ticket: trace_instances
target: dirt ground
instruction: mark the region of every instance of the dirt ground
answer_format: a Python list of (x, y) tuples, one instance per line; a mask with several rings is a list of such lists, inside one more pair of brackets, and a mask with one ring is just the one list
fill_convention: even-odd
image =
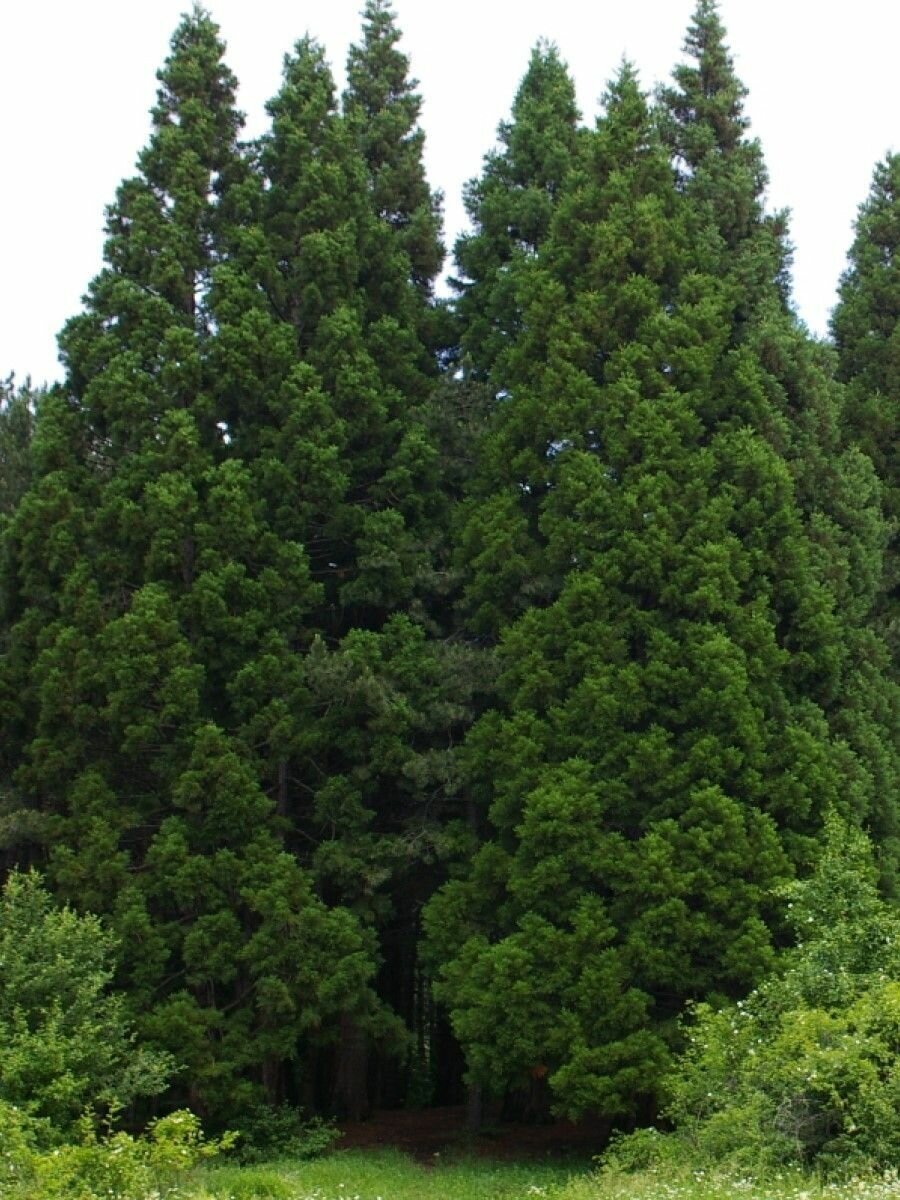
[(480, 1134), (472, 1138), (466, 1127), (465, 1107), (447, 1107), (416, 1111), (394, 1110), (377, 1112), (366, 1121), (342, 1125), (341, 1149), (397, 1148), (424, 1162), (465, 1153), (494, 1159), (552, 1158), (577, 1158), (587, 1160), (599, 1152), (605, 1141), (604, 1131), (599, 1125), (586, 1122), (578, 1125), (560, 1121), (552, 1124), (533, 1125), (506, 1122), (486, 1125)]

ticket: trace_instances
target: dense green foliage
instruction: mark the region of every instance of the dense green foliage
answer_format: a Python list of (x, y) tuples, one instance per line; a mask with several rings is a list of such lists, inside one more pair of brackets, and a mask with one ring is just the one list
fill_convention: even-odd
[[(515, 296), (522, 316), (491, 365), (493, 381), (504, 389), (483, 446), (460, 537), (470, 628), (499, 639), (499, 698), (467, 740), (464, 763), (489, 831), (471, 864), (431, 902), (428, 919), (441, 997), (448, 1005), (474, 1081), (523, 1093), (526, 1110), (547, 1104), (574, 1117), (593, 1110), (618, 1118), (638, 1113), (665, 1071), (674, 1018), (689, 998), (741, 994), (771, 967), (779, 926), (776, 887), (813, 860), (824, 807), (836, 805), (878, 828), (888, 878), (896, 870), (896, 696), (858, 678), (884, 654), (866, 628), (881, 563), (864, 517), (880, 535), (880, 517), (820, 491), (839, 399), (822, 354), (808, 345), (782, 304), (780, 230), (763, 216), (759, 197), (764, 177), (757, 145), (744, 140), (740, 96), (713, 6), (701, 3), (686, 46), (694, 64), (680, 70), (660, 128), (627, 64), (607, 92), (605, 110), (564, 186), (542, 246), (505, 264), (502, 286)], [(848, 571), (847, 594), (840, 589), (848, 545), (871, 559), (861, 579)], [(873, 508), (872, 492), (857, 482), (857, 502)], [(687, 173), (673, 175), (668, 137)]]
[(10, 515), (15, 509), (31, 482), (31, 464), (30, 447), (36, 416), (36, 405), (38, 397), (29, 384), (17, 388), (14, 379), (10, 378), (0, 382), (0, 520)]
[[(479, 1102), (542, 1120), (552, 1111), (626, 1125), (657, 1114), (690, 1005), (706, 1005), (675, 1084), (678, 1120), (712, 1089), (701, 1136), (753, 1138), (776, 1122), (770, 1161), (848, 1155), (879, 1165), (895, 1150), (897, 964), (849, 963), (888, 934), (900, 876), (900, 701), (897, 686), (898, 157), (886, 158), (861, 213), (829, 345), (812, 339), (791, 309), (786, 216), (765, 210), (766, 169), (713, 0), (699, 0), (672, 84), (648, 98), (628, 62), (609, 84), (595, 125), (582, 125), (569, 72), (553, 45), (541, 42), (465, 204), (473, 226), (456, 242), (455, 300), (438, 300), (442, 204), (425, 177), (419, 97), (388, 0), (368, 0), (341, 98), (321, 47), (307, 35), (288, 53), (263, 136), (247, 144), (217, 26), (197, 6), (178, 25), (163, 69), (148, 142), (108, 210), (104, 264), (60, 338), (65, 379), (46, 393), (4, 382), (0, 400), (0, 853), (10, 876), (0, 917), (0, 1100), (20, 1107), (26, 1158), (38, 1118), (70, 1137), (86, 1106), (150, 1115), (140, 1104), (178, 1063), (162, 1105), (189, 1105), (217, 1127), (246, 1127), (246, 1155), (329, 1141), (319, 1117), (362, 1116), (373, 1105)], [(841, 1118), (797, 1082), (812, 1070), (828, 1080)], [(862, 829), (872, 836), (878, 876), (862, 849)], [(146, 1167), (147, 1142), (122, 1149)]]
[(0, 1194), (7, 1200), (155, 1200), (161, 1195), (178, 1195), (188, 1173), (202, 1161), (230, 1148), (234, 1140), (230, 1134), (218, 1140), (206, 1141), (196, 1117), (186, 1111), (177, 1111), (151, 1123), (146, 1134), (138, 1139), (124, 1132), (101, 1134), (87, 1123), (73, 1141), (49, 1148), (41, 1144), (41, 1131), (20, 1110), (0, 1099)]
[(855, 239), (849, 253), (849, 266), (841, 282), (838, 305), (833, 314), (832, 326), (839, 359), (839, 376), (849, 384), (845, 420), (848, 437), (873, 461), (884, 492), (884, 509), (890, 525), (890, 543), (887, 554), (880, 613), (893, 654), (895, 675), (900, 642), (900, 453), (900, 260), (900, 154), (890, 154), (875, 169), (870, 195), (859, 211)]
[(501, 123), (498, 130), (499, 148), (486, 157), (483, 175), (466, 186), (465, 206), (474, 228), (456, 243), (456, 259), (462, 274), (457, 284), (461, 350), (466, 371), (478, 378), (486, 378), (508, 339), (514, 335), (522, 319), (515, 283), (508, 270), (514, 262), (535, 255), (549, 230), (553, 211), (565, 180), (577, 163), (579, 135), (574, 85), (554, 46), (541, 43), (534, 50), (512, 107), (512, 121)]
[(899, 1151), (897, 1114), (900, 1101), (900, 914), (879, 896), (871, 846), (862, 833), (832, 814), (827, 818), (824, 850), (812, 876), (783, 889), (795, 941), (776, 972), (745, 998), (723, 1008), (697, 1005), (687, 1028), (687, 1046), (668, 1082), (669, 1111), (676, 1133), (654, 1139), (644, 1131), (619, 1144), (611, 1155), (616, 1161), (642, 1154), (654, 1160), (759, 1171), (787, 1165), (812, 1166), (832, 1174), (883, 1172), (895, 1165)]
[[(231, 247), (242, 240), (232, 223), (249, 210), (259, 187), (238, 152), (234, 86), (210, 19), (199, 11), (181, 23), (163, 72), (151, 140), (108, 215), (107, 266), (91, 286), (84, 313), (72, 320), (61, 337), (67, 383), (46, 398), (35, 443), (36, 482), (10, 520), (8, 545), (16, 580), (8, 611), (10, 650), (3, 662), (3, 701), (10, 706), (4, 750), (20, 803), (34, 815), (20, 822), (45, 856), (48, 878), (64, 897), (107, 915), (124, 948), (123, 971), (144, 1035), (182, 1060), (190, 1100), (216, 1112), (249, 1099), (252, 1078), (276, 1099), (280, 1072), (309, 1030), (328, 1041), (347, 1007), (369, 1014), (379, 1009), (369, 984), (375, 968), (370, 938), (350, 911), (316, 896), (313, 878), (287, 849), (282, 813), (252, 750), (278, 723), (258, 681), (312, 638), (306, 623), (324, 589), (312, 576), (307, 549), (273, 524), (252, 465), (229, 453), (228, 428), (238, 444), (244, 434), (218, 381), (235, 370), (229, 318), (236, 284)], [(255, 737), (243, 715), (254, 691)]]
[(45, 1129), (64, 1134), (71, 1132), (86, 1111), (115, 1113), (142, 1095), (157, 1095), (165, 1089), (176, 1065), (169, 1057), (134, 1045), (124, 995), (110, 992), (117, 948), (114, 938), (94, 915), (80, 915), (69, 908), (57, 909), (36, 874), (10, 874), (0, 895), (0, 1102), (17, 1107)]
[(344, 106), (369, 171), (375, 213), (389, 224), (406, 255), (412, 280), (425, 301), (431, 297), (434, 281), (442, 266), (440, 198), (430, 192), (423, 167), (424, 133), (417, 124), (422, 102), (409, 75), (409, 61), (397, 46), (400, 37), (388, 0), (367, 0), (364, 12), (363, 44), (351, 48), (347, 65), (348, 85)]

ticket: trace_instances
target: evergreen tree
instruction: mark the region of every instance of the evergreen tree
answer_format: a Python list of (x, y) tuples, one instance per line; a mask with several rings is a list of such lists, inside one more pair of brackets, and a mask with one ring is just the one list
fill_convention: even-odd
[[(434, 456), (413, 416), (432, 386), (423, 368), (424, 353), (417, 329), (417, 312), (407, 285), (408, 259), (392, 251), (392, 228), (371, 209), (363, 164), (351, 128), (336, 110), (333, 81), (319, 46), (305, 39), (286, 63), (284, 87), (270, 105), (272, 129), (262, 142), (260, 157), (266, 184), (261, 221), (264, 283), (276, 314), (289, 321), (309, 378), (314, 378), (331, 413), (318, 416), (330, 425), (324, 439), (339, 457), (342, 477), (316, 513), (305, 511), (302, 518), (316, 530), (303, 529), (315, 577), (322, 581), (331, 615), (329, 634), (356, 625), (374, 626), (412, 598), (417, 574), (426, 569), (427, 555), (421, 530), (433, 488)], [(381, 263), (377, 297), (366, 284), (370, 262)], [(250, 413), (249, 430), (265, 430), (268, 422)], [(243, 424), (234, 429), (238, 445), (246, 445)]]
[(216, 26), (197, 8), (177, 29), (161, 78), (150, 141), (108, 213), (107, 265), (91, 286), (84, 313), (69, 322), (61, 339), (67, 382), (44, 403), (35, 440), (36, 481), (19, 506), (8, 533), (16, 577), (1, 694), (14, 736), (2, 748), (20, 795), (35, 817), (27, 828), (59, 893), (108, 916), (124, 945), (123, 976), (144, 1033), (182, 1060), (191, 1101), (221, 1117), (255, 1092), (277, 1100), (306, 1043), (336, 1037), (338, 1014), (351, 1010), (363, 1021), (379, 1007), (368, 985), (375, 969), (372, 942), (349, 911), (328, 909), (312, 890), (312, 879), (284, 849), (284, 825), (256, 775), (234, 711), (233, 682), (274, 647), (294, 649), (310, 639), (303, 619), (321, 598), (304, 549), (268, 524), (250, 472), (229, 450), (229, 412), (218, 392), (216, 283), (255, 188), (237, 144), (241, 120), (233, 105), (235, 80), (222, 62)]
[(28, 486), (31, 476), (31, 460), (30, 451), (37, 404), (41, 395), (33, 389), (29, 379), (21, 388), (15, 385), (14, 377), (10, 376), (6, 381), (0, 381), (0, 520), (11, 515)]
[(468, 599), (477, 628), (499, 636), (499, 706), (476, 724), (465, 749), (470, 784), (487, 822), (487, 839), (471, 866), (430, 905), (429, 926), (439, 983), (476, 1083), (521, 1089), (573, 1116), (589, 1110), (620, 1117), (651, 1101), (666, 1059), (670, 1025), (687, 998), (741, 992), (772, 962), (773, 885), (812, 857), (824, 802), (847, 804), (847, 756), (811, 695), (835, 682), (839, 638), (832, 597), (817, 578), (789, 466), (768, 439), (780, 418), (766, 391), (766, 372), (750, 352), (732, 345), (733, 286), (690, 199), (679, 192), (633, 72), (627, 65), (612, 86), (584, 169), (570, 180), (537, 257), (517, 261), (510, 272), (522, 305), (523, 323), (496, 376), (510, 394), (497, 409), (462, 541), (470, 572)]
[(695, 222), (705, 222), (712, 235), (705, 242), (730, 290), (729, 339), (763, 369), (759, 380), (770, 410), (763, 424), (758, 414), (745, 409), (741, 416), (754, 423), (789, 464), (806, 529), (812, 571), (832, 597), (839, 628), (831, 671), (806, 676), (807, 695), (825, 712), (834, 736), (847, 742), (854, 752), (847, 758), (847, 801), (859, 820), (870, 823), (883, 857), (885, 887), (893, 888), (898, 862), (898, 818), (896, 797), (900, 779), (898, 697), (886, 679), (886, 650), (871, 629), (871, 615), (879, 585), (886, 532), (879, 511), (878, 485), (869, 462), (855, 447), (846, 445), (841, 433), (842, 389), (836, 384), (834, 358), (808, 336), (789, 308), (789, 255), (784, 214), (767, 215), (764, 209), (765, 167), (759, 142), (750, 138), (743, 106), (746, 90), (736, 75), (714, 0), (699, 0), (684, 46), (688, 61), (675, 69), (675, 86), (661, 91), (666, 139), (674, 154), (681, 188), (692, 206)]
[(883, 594), (879, 599), (879, 620), (891, 647), (895, 677), (900, 656), (900, 552), (897, 547), (900, 524), (900, 322), (900, 155), (890, 154), (876, 167), (869, 197), (860, 209), (848, 267), (841, 281), (838, 304), (832, 317), (832, 328), (839, 359), (839, 377), (848, 384), (844, 418), (847, 437), (873, 461), (883, 488), (883, 503), (891, 540), (886, 552)]
[(423, 166), (424, 133), (418, 123), (421, 107), (416, 81), (409, 78), (409, 60), (397, 47), (400, 36), (389, 0), (367, 0), (363, 13), (364, 22), (362, 44), (351, 46), (347, 67), (348, 87), (344, 97), (344, 109), (355, 131), (372, 183), (372, 202), (379, 217), (391, 227), (408, 258), (411, 277), (423, 300), (428, 301), (443, 260), (440, 197), (430, 191)]
[(501, 123), (498, 130), (499, 149), (487, 154), (482, 177), (467, 184), (464, 195), (466, 210), (474, 228), (458, 240), (454, 251), (461, 276), (457, 283), (463, 360), (468, 373), (480, 379), (487, 378), (496, 359), (520, 327), (521, 315), (509, 272), (516, 259), (533, 256), (545, 238), (565, 179), (573, 168), (577, 156), (579, 115), (573, 82), (554, 45), (540, 43), (533, 49), (527, 70), (513, 102), (511, 121)]
[(747, 90), (736, 74), (715, 0), (698, 0), (683, 46), (687, 61), (674, 68), (674, 86), (660, 89), (665, 137), (673, 153), (680, 186), (718, 233), (720, 266), (740, 280), (741, 294), (738, 300), (738, 317), (745, 317), (768, 295), (773, 282), (779, 286), (782, 300), (787, 300), (789, 254), (784, 213), (767, 217), (762, 204), (768, 177), (759, 140), (748, 137), (749, 121), (743, 109)]
[[(216, 273), (210, 297), (217, 324), (210, 357), (228, 406), (231, 447), (247, 461), (263, 518), (280, 537), (304, 546), (318, 595), (307, 616), (309, 639), (301, 656), (269, 639), (263, 654), (234, 675), (231, 689), (243, 740), (253, 751), (260, 775), (292, 828), (291, 847), (311, 868), (325, 901), (349, 906), (379, 939), (383, 995), (413, 1025), (418, 914), (443, 851), (444, 797), (451, 789), (448, 746), (456, 740), (478, 681), (460, 648), (433, 636), (440, 628), (440, 577), (433, 557), (441, 545), (446, 502), (438, 493), (438, 458), (426, 425), (433, 369), (423, 335), (423, 297), (410, 282), (410, 261), (393, 224), (373, 202), (356, 119), (343, 117), (336, 107), (333, 81), (319, 45), (304, 38), (285, 62), (283, 86), (269, 106), (273, 124), (259, 145), (260, 182), (251, 205), (256, 222), (239, 236), (233, 261)], [(341, 1015), (341, 1048), (331, 1067), (334, 1107), (357, 1116), (368, 1107), (366, 1068), (374, 1035), (388, 1048), (398, 1045), (349, 1010)], [(402, 1100), (402, 1079), (387, 1090)], [(382, 1079), (397, 1072), (390, 1064), (380, 1065)]]

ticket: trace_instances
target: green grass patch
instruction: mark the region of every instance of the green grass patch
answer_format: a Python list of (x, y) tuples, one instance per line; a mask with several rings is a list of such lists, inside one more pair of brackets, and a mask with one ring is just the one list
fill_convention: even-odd
[(547, 1200), (900, 1200), (900, 1180), (895, 1173), (880, 1179), (854, 1180), (842, 1184), (827, 1183), (799, 1174), (784, 1173), (757, 1180), (747, 1177), (717, 1175), (700, 1171), (659, 1169), (632, 1174), (600, 1173), (589, 1168), (541, 1163), (505, 1163), (480, 1160), (438, 1161), (434, 1166), (418, 1163), (397, 1151), (344, 1151), (307, 1163), (273, 1163), (262, 1167), (210, 1167), (199, 1176), (197, 1190), (179, 1193), (187, 1200), (313, 1200)]
[(213, 1167), (203, 1173), (202, 1185), (211, 1200), (253, 1200), (257, 1197), (278, 1200), (521, 1200), (531, 1197), (556, 1198), (577, 1175), (575, 1168), (537, 1163), (494, 1163), (477, 1159), (425, 1165), (397, 1151), (347, 1151), (302, 1164), (279, 1163), (262, 1168)]

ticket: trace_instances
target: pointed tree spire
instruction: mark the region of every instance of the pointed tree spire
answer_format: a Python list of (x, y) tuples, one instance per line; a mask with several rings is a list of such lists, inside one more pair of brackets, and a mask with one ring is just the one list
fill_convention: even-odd
[(344, 108), (362, 152), (372, 184), (372, 202), (377, 215), (390, 225), (409, 261), (410, 277), (424, 300), (429, 299), (445, 253), (441, 240), (441, 198), (428, 187), (423, 160), (425, 135), (419, 123), (421, 103), (416, 81), (409, 76), (409, 59), (398, 47), (401, 35), (389, 0), (368, 0), (363, 11), (363, 42), (350, 47), (347, 66), (348, 87), (344, 95)]
[(0, 523), (12, 514), (28, 486), (32, 475), (31, 446), (36, 416), (36, 407), (41, 395), (28, 380), (22, 385), (16, 385), (13, 375), (0, 382)]
[[(197, 305), (208, 282), (209, 271), (221, 248), (216, 239), (228, 210), (219, 205), (229, 186), (244, 169), (236, 147), (244, 116), (235, 108), (237, 80), (223, 60), (224, 46), (210, 14), (196, 4), (173, 34), (170, 56), (158, 73), (159, 87), (152, 115), (152, 136), (138, 158), (139, 175), (123, 184), (109, 213), (106, 256), (110, 266), (152, 287), (186, 316), (203, 318)], [(142, 223), (148, 236), (140, 237)]]
[(848, 268), (840, 280), (839, 301), (832, 318), (832, 329), (839, 357), (839, 376), (848, 384), (844, 418), (848, 438), (872, 459), (883, 488), (883, 505), (890, 529), (890, 541), (886, 550), (883, 589), (878, 605), (879, 619), (892, 651), (895, 677), (900, 671), (900, 154), (892, 153), (876, 166), (869, 196), (860, 208)]
[[(883, 676), (884, 646), (872, 645), (871, 606), (881, 568), (884, 533), (870, 464), (856, 451), (847, 452), (840, 439), (841, 394), (833, 379), (833, 364), (799, 324), (790, 304), (790, 254), (785, 213), (764, 213), (765, 166), (758, 140), (751, 138), (744, 106), (746, 90), (737, 76), (715, 0), (698, 0), (685, 45), (687, 61), (675, 69), (675, 85), (660, 92), (668, 117), (662, 123), (679, 172), (681, 188), (692, 205), (699, 230), (707, 226), (706, 246), (732, 296), (728, 337), (761, 369), (765, 392), (773, 399), (766, 425), (768, 439), (789, 464), (811, 551), (810, 567), (824, 593), (831, 595), (836, 638), (832, 670), (811, 672), (806, 679), (808, 694), (827, 716), (833, 735), (849, 742), (857, 756), (852, 805), (859, 819), (877, 829), (885, 857), (885, 876), (889, 880), (897, 868), (896, 814), (897, 744), (895, 708)], [(885, 751), (873, 753), (880, 740)]]
[(267, 259), (273, 267), (267, 290), (278, 314), (295, 326), (300, 352), (306, 351), (322, 319), (342, 305), (356, 302), (354, 291), (359, 272), (359, 223), (364, 209), (365, 179), (361, 162), (337, 110), (334, 80), (321, 46), (313, 39), (305, 36), (285, 58), (281, 89), (266, 105), (272, 124), (260, 143), (260, 162), (266, 185), (261, 219)]
[[(698, 0), (683, 48), (687, 60), (674, 68), (674, 85), (658, 90), (666, 117), (662, 122), (683, 187), (712, 222), (723, 242), (723, 265), (759, 293), (776, 281), (784, 298), (787, 294), (790, 249), (786, 241), (786, 215), (764, 216), (763, 199), (768, 177), (760, 143), (749, 135), (750, 122), (743, 109), (747, 90), (737, 75), (716, 0)], [(740, 261), (733, 262), (735, 250), (740, 250)]]
[(698, 0), (686, 35), (683, 50), (689, 61), (675, 67), (673, 74), (677, 86), (663, 92), (680, 127), (680, 146), (686, 167), (696, 170), (710, 154), (726, 154), (737, 150), (745, 140), (750, 123), (743, 111), (747, 90), (736, 74), (733, 59), (726, 41), (726, 31), (719, 16), (717, 0)]
[[(372, 958), (387, 957), (381, 994), (406, 1018), (424, 1020), (413, 996), (418, 909), (407, 888), (420, 892), (435, 872), (432, 831), (440, 825), (433, 763), (465, 720), (466, 687), (453, 649), (430, 637), (441, 602), (433, 600), (437, 459), (419, 411), (431, 392), (433, 365), (422, 334), (424, 297), (410, 279), (410, 259), (387, 212), (376, 210), (356, 119), (337, 110), (332, 75), (319, 44), (305, 37), (285, 59), (282, 85), (268, 106), (272, 124), (258, 145), (257, 225), (247, 231), (232, 262), (216, 272), (211, 299), (216, 319), (216, 378), (233, 411), (232, 445), (248, 465), (260, 520), (287, 545), (304, 549), (319, 596), (294, 636), (279, 643), (272, 628), (260, 628), (261, 653), (233, 678), (229, 691), (241, 716), (240, 731), (283, 815), (292, 823), (296, 856), (313, 871), (319, 893), (332, 905), (349, 907), (372, 929)], [(376, 1037), (381, 1054), (391, 1048), (390, 1021), (382, 1007), (361, 1013), (352, 1003), (342, 1014), (332, 1105), (358, 1115), (366, 1105), (365, 1069)], [(403, 1066), (385, 1068), (395, 1080)]]
[(463, 358), (468, 371), (478, 378), (487, 378), (496, 359), (521, 322), (518, 307), (505, 270), (514, 258), (534, 255), (546, 237), (565, 181), (576, 164), (579, 114), (573, 81), (555, 46), (541, 41), (532, 51), (527, 70), (513, 102), (511, 120), (502, 122), (498, 129), (499, 148), (486, 155), (483, 174), (465, 187), (465, 205), (474, 230), (459, 237), (454, 252), (459, 269), (457, 310), (460, 321)]

